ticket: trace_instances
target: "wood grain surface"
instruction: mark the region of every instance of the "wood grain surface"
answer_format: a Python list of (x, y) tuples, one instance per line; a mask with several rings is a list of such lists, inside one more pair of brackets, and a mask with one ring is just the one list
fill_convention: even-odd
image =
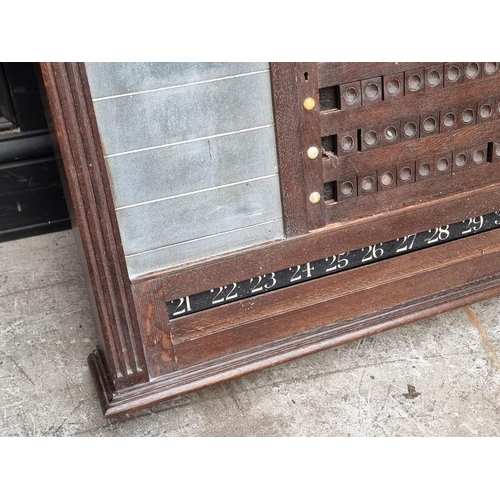
[[(500, 231), (494, 230), (222, 306), (169, 321), (165, 302), (234, 282), (449, 224), (500, 210), (498, 159), (492, 152), (500, 140), (497, 134), (499, 120), (478, 121), (481, 102), (497, 105), (498, 77), (483, 77), (483, 66), (474, 81), (466, 79), (468, 65), (459, 68), (465, 75), (461, 83), (447, 85), (445, 76), (454, 65), (435, 63), (272, 63), (271, 67), (283, 211), (286, 239), (207, 259), (131, 280), (128, 276), (94, 112), (83, 65), (46, 63), (41, 66), (89, 275), (103, 347), (89, 356), (105, 415), (110, 418), (231, 378), (495, 295), (500, 292)], [(351, 178), (356, 195), (339, 203), (323, 200), (325, 183), (334, 183)], [(396, 75), (404, 87), (404, 97), (385, 100), (380, 88), (388, 88), (384, 77)], [(353, 154), (336, 155), (339, 137), (343, 132), (356, 133), (357, 149)], [(368, 132), (383, 135), (388, 125), (398, 131), (394, 144), (380, 146), (365, 139)], [(304, 109), (303, 102), (307, 96), (334, 106), (340, 94), (340, 110)], [(324, 158), (309, 158), (309, 147), (333, 144), (333, 151)], [(448, 114), (465, 115), (474, 109), (474, 123), (459, 125), (449, 123)], [(439, 132), (422, 135), (424, 116), (439, 120)], [(388, 170), (399, 177), (393, 189), (377, 189)], [(445, 81), (437, 89), (425, 84), (434, 69)], [(453, 169), (455, 157), (465, 150), (469, 168)], [(469, 163), (478, 149), (486, 153), (486, 160), (476, 167)], [(348, 91), (346, 95), (336, 90), (321, 100), (320, 90), (332, 86)], [(429, 161), (433, 173), (427, 180), (418, 167)], [(414, 128), (414, 139), (400, 135), (407, 124)], [(320, 192), (319, 203), (310, 202), (312, 192)], [(338, 197), (336, 184), (330, 191)], [(366, 184), (368, 175), (375, 184)], [(364, 196), (357, 195), (366, 186)]]

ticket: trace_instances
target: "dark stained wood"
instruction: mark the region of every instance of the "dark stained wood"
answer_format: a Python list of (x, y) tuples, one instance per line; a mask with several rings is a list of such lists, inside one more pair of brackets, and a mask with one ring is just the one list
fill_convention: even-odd
[[(500, 209), (499, 183), (487, 187), (452, 195), (444, 199), (429, 201), (421, 206), (406, 207), (392, 212), (378, 214), (362, 219), (332, 224), (314, 233), (298, 238), (272, 243), (256, 249), (251, 249), (212, 259), (203, 263), (170, 271), (163, 274), (165, 297), (167, 301), (233, 282), (251, 278), (259, 274), (264, 274), (322, 258), (326, 255), (334, 255), (365, 246), (387, 241), (442, 225), (460, 221), (475, 216), (478, 212), (486, 214)], [(385, 196), (386, 193), (380, 193), (376, 196)], [(346, 200), (343, 204), (350, 204)]]
[[(325, 156), (323, 160), (324, 183), (333, 183), (334, 201), (348, 201), (341, 204), (329, 202), (326, 211), (327, 223), (359, 219), (380, 212), (385, 212), (447, 196), (453, 193), (488, 185), (498, 180), (498, 172), (491, 168), (491, 145), (498, 140), (500, 114), (495, 104), (500, 93), (500, 80), (494, 71), (489, 79), (481, 80), (480, 73), (474, 78), (456, 85), (447, 86), (442, 83), (448, 67), (444, 62), (419, 67), (386, 76), (390, 81), (397, 80), (404, 89), (397, 98), (385, 99), (394, 83), (390, 84), (383, 75), (385, 87), (384, 99), (346, 109), (320, 112), (322, 138), (330, 138), (331, 143), (342, 144), (345, 138), (358, 134), (358, 148), (346, 154), (338, 146), (333, 158)], [(380, 176), (395, 168), (398, 175), (393, 193), (378, 197), (379, 186), (363, 189), (366, 179)], [(453, 164), (457, 153), (472, 148), (476, 153), (476, 164), (469, 161), (462, 167)], [(355, 178), (358, 192), (347, 198), (340, 195), (337, 187), (346, 180)], [(465, 74), (465, 68), (483, 68), (475, 63), (451, 66)], [(469, 174), (457, 175), (471, 166), (488, 168), (488, 170), (471, 170)], [(381, 79), (373, 78), (358, 83), (377, 82)], [(491, 107), (492, 114), (485, 112), (484, 105)], [(357, 83), (340, 85), (341, 89)], [(379, 74), (385, 69), (381, 64)]]
[(425, 92), (427, 93), (441, 89), (444, 87), (444, 66), (441, 62), (441, 64), (430, 65), (425, 67)]
[(464, 64), (463, 62), (447, 62), (444, 66), (444, 87), (449, 87), (462, 84), (464, 80), (464, 76), (463, 72)]
[[(500, 182), (500, 172), (497, 165), (488, 163), (458, 172), (452, 175), (443, 173), (440, 179), (436, 172), (435, 163), (431, 157), (429, 161), (432, 170), (428, 178), (420, 179), (417, 171), (417, 180), (422, 182), (413, 182), (398, 188), (399, 197), (395, 197), (394, 193), (381, 190), (380, 192), (371, 194), (371, 198), (359, 196), (342, 203), (327, 205), (327, 219), (329, 223), (352, 220), (354, 218), (369, 217), (373, 214), (375, 202), (379, 211), (389, 212), (411, 206), (416, 206), (420, 203), (435, 201), (465, 190), (461, 187), (467, 182), (468, 188), (480, 189), (484, 184), (484, 178), (492, 182)], [(450, 160), (451, 165), (451, 155), (446, 155)], [(417, 170), (420, 163), (417, 161)], [(380, 173), (387, 169), (381, 169)]]
[(401, 72), (424, 67), (433, 63), (418, 63), (420, 62), (398, 63), (383, 63), (372, 62), (368, 63), (330, 62), (318, 62), (319, 87), (321, 88), (348, 83), (389, 74)]
[[(124, 386), (147, 380), (148, 376), (145, 364), (145, 357), (138, 329), (138, 322), (122, 245), (106, 167), (104, 161), (104, 156), (84, 64), (80, 63), (74, 64), (67, 63), (68, 71), (72, 85), (73, 95), (80, 95), (84, 98), (74, 101), (82, 107), (79, 123), (81, 135), (84, 141), (84, 146), (96, 204), (96, 216), (99, 215), (101, 235), (107, 235), (103, 242), (107, 251), (106, 259), (109, 263), (113, 294), (110, 298), (116, 303), (111, 305), (116, 308), (115, 313), (121, 320), (121, 324), (119, 329), (115, 327), (122, 351), (121, 355), (125, 360), (128, 355), (131, 367), (128, 371), (127, 381), (123, 381)], [(92, 138), (88, 133), (89, 129), (92, 133)]]
[(348, 130), (361, 128), (378, 123), (389, 123), (395, 119), (399, 119), (405, 116), (420, 115), (424, 113), (437, 111), (454, 106), (458, 106), (464, 102), (474, 102), (500, 94), (500, 79), (494, 78), (478, 82), (473, 85), (461, 85), (442, 89), (438, 92), (422, 92), (404, 96), (404, 98), (381, 102), (376, 106), (363, 106), (350, 110), (327, 111), (321, 113), (321, 132), (322, 136), (330, 135), (340, 130)]
[[(446, 84), (447, 65), (440, 63), (272, 63), (271, 68), (283, 210), (287, 239), (222, 255), (129, 281), (94, 113), (83, 65), (46, 63), (42, 69), (86, 261), (104, 347), (88, 358), (106, 417), (110, 418), (172, 397), (433, 314), (500, 294), (500, 229), (493, 230), (199, 312), (169, 321), (165, 304), (169, 301), (334, 255), (500, 210), (500, 154), (496, 154), (500, 122), (497, 116), (477, 119), (482, 105), (498, 105), (500, 79), (493, 75), (483, 79), (484, 68), (474, 83)], [(452, 109), (458, 114), (473, 105), (476, 112), (475, 123), (443, 132), (433, 131), (422, 138), (424, 118), (432, 117), (445, 126), (442, 113)], [(309, 197), (314, 190), (322, 193), (323, 183), (351, 178), (357, 194), (340, 202), (310, 204)], [(326, 143), (336, 149), (332, 136), (355, 133), (357, 150), (309, 160), (306, 149)], [(334, 91), (323, 95), (323, 102), (344, 109), (320, 112), (320, 88), (354, 85), (362, 99), (350, 107)], [(407, 93), (388, 101), (367, 87), (371, 83), (386, 90), (387, 76), (397, 76)], [(445, 72), (444, 86), (434, 89), (425, 84), (413, 92), (412, 74), (425, 80), (432, 69)], [(364, 133), (372, 130), (382, 135), (389, 124), (399, 131), (393, 142), (389, 134), (383, 147), (362, 143)], [(399, 179), (391, 189), (379, 187), (384, 173), (401, 174), (405, 168), (412, 168), (408, 179)], [(401, 127), (412, 120), (421, 136), (402, 141)], [(487, 162), (473, 167), (471, 160), (478, 149), (487, 150)], [(374, 178), (374, 187), (363, 196), (357, 196), (368, 173)], [(429, 178), (414, 173), (427, 161), (433, 173)], [(305, 97), (313, 97), (317, 106), (310, 111), (302, 107)], [(468, 153), (463, 167), (455, 164), (460, 152)], [(441, 171), (435, 168), (443, 157), (449, 165)]]
[(308, 233), (309, 228), (307, 198), (305, 180), (303, 148), (301, 134), (301, 126), (296, 75), (296, 68), (294, 63), (270, 63), (271, 71), (278, 152), (278, 157), (284, 225), (286, 236), (291, 237)]
[(425, 68), (417, 68), (404, 72), (405, 84), (405, 96), (419, 93), (423, 93), (425, 89)]
[[(200, 350), (211, 353), (214, 358), (222, 351), (254, 345), (330, 323), (340, 322), (388, 306), (392, 303), (414, 299), (418, 294), (436, 292), (444, 287), (457, 286), (468, 272), (477, 278), (489, 275), (491, 269), (500, 262), (500, 231), (495, 231), (481, 238), (475, 238), (482, 242), (481, 253), (468, 239), (446, 244), (446, 249), (435, 247), (392, 259), (382, 265), (372, 264), (369, 273), (360, 268), (297, 285), (289, 289), (284, 289), (269, 293), (267, 298), (262, 295), (223, 306), (225, 311), (213, 309), (172, 321), (172, 336), (176, 349), (179, 366), (185, 366), (201, 354)], [(472, 260), (479, 256), (484, 260), (483, 269), (479, 270), (477, 263), (471, 264)], [(442, 257), (446, 250), (447, 260), (443, 262)], [(494, 255), (487, 263), (487, 255)], [(229, 335), (231, 342), (225, 340)]]
[(96, 389), (101, 407), (104, 414), (107, 412), (113, 397), (114, 384), (110, 377), (108, 365), (105, 356), (101, 350), (97, 348), (89, 355), (87, 359), (90, 370)]
[[(318, 290), (320, 283), (309, 283), (301, 285), (302, 297), (312, 298), (309, 305), (298, 307), (287, 299), (278, 302), (282, 307), (281, 312), (276, 306), (271, 314), (259, 320), (253, 321), (236, 322), (227, 329), (176, 346), (178, 366), (184, 367), (232, 353), (301, 332), (368, 314), (390, 307), (397, 303), (413, 300), (426, 293), (440, 293), (448, 288), (463, 285), (463, 280), (472, 281), (488, 276), (492, 268), (497, 269), (500, 264), (499, 238), (494, 245), (483, 248), (484, 254), (480, 254), (477, 250), (463, 250), (450, 258), (447, 253), (446, 267), (435, 255), (426, 256), (428, 249), (416, 253), (421, 259), (428, 258), (433, 265), (427, 267), (426, 262), (419, 262), (414, 272), (402, 277), (388, 265), (380, 275), (374, 271), (367, 280), (366, 272), (357, 274), (357, 278), (361, 275), (361, 286), (355, 277), (345, 276), (341, 282), (327, 278), (320, 279), (326, 281), (336, 281), (335, 294), (340, 287), (344, 294), (341, 298), (334, 298), (322, 289)], [(409, 266), (409, 259), (401, 259), (400, 264), (405, 267)], [(355, 281), (351, 290), (350, 279)], [(356, 289), (356, 280), (360, 289)], [(353, 275), (359, 270), (352, 270)], [(380, 279), (371, 281), (376, 276)]]
[[(319, 116), (319, 93), (318, 84), (317, 63), (297, 63), (296, 67), (298, 95), (301, 123), (301, 129), (303, 149), (303, 170), (306, 199), (306, 207), (308, 219), (308, 230), (324, 227), (325, 223), (325, 207), (323, 195), (318, 203), (313, 204), (308, 200), (311, 193), (316, 192), (322, 195), (323, 191), (321, 140), (321, 130)], [(305, 110), (302, 104), (306, 98), (313, 98), (316, 104), (314, 110)], [(310, 147), (316, 147), (319, 152), (317, 158), (313, 159), (308, 158), (307, 152)]]
[(164, 291), (161, 279), (147, 281), (133, 285), (132, 290), (134, 296), (139, 326), (144, 347), (150, 378), (154, 378), (165, 374), (171, 372), (176, 369), (175, 357), (170, 332), (170, 326), (166, 309), (166, 303), (164, 299)]
[[(434, 294), (427, 294), (411, 301), (399, 302), (386, 308), (331, 325), (303, 332), (277, 341), (267, 342), (261, 345), (191, 367), (182, 369), (168, 376), (162, 377), (144, 386), (132, 388), (122, 391), (106, 404), (105, 413), (106, 418), (114, 418), (128, 412), (149, 406), (179, 395), (246, 374), (324, 349), (329, 348), (392, 328), (413, 321), (495, 296), (500, 295), (500, 274), (492, 272), (489, 276), (470, 281)], [(483, 262), (476, 261), (476, 271), (484, 270)], [(407, 288), (411, 289), (414, 277)], [(476, 252), (479, 256), (480, 246)]]
[(131, 307), (133, 300), (126, 270), (124, 257), (109, 189), (109, 185), (94, 115), (83, 66), (72, 63), (41, 63), (41, 72), (47, 93), (47, 98), (68, 185), (72, 203), (98, 313), (98, 318), (108, 366), (116, 390), (147, 380), (148, 376), (134, 309)]
[(445, 152), (451, 152), (457, 149), (469, 147), (483, 143), (492, 142), (500, 136), (499, 123), (494, 121), (493, 122), (472, 128), (464, 128), (454, 131), (441, 133), (437, 136), (430, 136), (411, 143), (411, 148), (405, 143), (395, 144), (389, 147), (380, 148), (365, 153), (361, 152), (353, 156), (343, 157), (332, 163), (327, 157), (323, 159), (324, 178), (325, 182), (350, 175), (352, 172), (361, 173), (384, 167), (402, 164), (407, 161), (414, 161), (420, 157), (439, 154)]

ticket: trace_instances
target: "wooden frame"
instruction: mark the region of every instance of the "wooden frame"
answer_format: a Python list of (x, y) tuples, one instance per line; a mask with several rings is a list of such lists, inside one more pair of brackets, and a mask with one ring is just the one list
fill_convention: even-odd
[[(309, 113), (301, 104), (307, 96), (319, 103), (319, 89), (338, 84), (338, 75), (348, 75), (353, 82), (360, 77), (360, 66), (338, 63), (272, 63), (271, 68), (286, 239), (129, 280), (84, 64), (74, 63), (40, 63), (40, 75), (46, 91), (48, 109), (72, 207), (96, 319), (100, 347), (88, 357), (105, 417), (115, 417), (178, 395), (459, 306), (500, 294), (500, 231), (493, 230), (324, 277), (171, 320), (165, 303), (209, 290), (399, 238), (500, 211), (500, 170), (496, 164), (486, 165), (482, 182), (475, 182), (470, 169), (441, 182), (444, 194), (405, 206), (389, 191), (376, 193), (385, 209), (371, 214), (369, 195), (331, 207), (322, 199), (314, 205), (309, 202), (310, 192), (323, 192), (323, 185), (338, 174), (337, 159), (328, 157), (309, 159), (304, 151), (312, 145), (321, 147), (321, 138), (333, 128), (332, 115), (321, 114), (318, 106)], [(362, 79), (376, 78), (381, 67), (371, 63), (363, 66)], [(418, 147), (421, 154), (435, 154), (431, 140), (423, 139)], [(489, 140), (495, 136), (499, 121), (481, 128)], [(422, 67), (423, 63), (399, 63), (398, 71)], [(404, 144), (392, 152), (375, 153), (378, 157), (403, 154)], [(411, 196), (424, 198), (423, 188), (415, 183)], [(356, 111), (358, 118), (371, 116), (370, 106)], [(482, 88), (493, 90), (497, 80), (483, 80)], [(440, 139), (440, 146), (453, 143), (451, 134)], [(467, 129), (459, 129), (452, 136), (467, 137)], [(345, 129), (354, 127), (346, 113)], [(431, 96), (429, 107), (440, 99)], [(410, 96), (416, 105), (419, 96)], [(388, 71), (395, 69), (387, 62)]]

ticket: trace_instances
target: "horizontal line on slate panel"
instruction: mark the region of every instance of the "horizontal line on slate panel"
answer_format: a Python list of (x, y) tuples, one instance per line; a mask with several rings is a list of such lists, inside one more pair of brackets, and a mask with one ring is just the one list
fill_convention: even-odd
[(195, 242), (212, 238), (248, 229), (260, 226), (271, 224), (282, 221), (282, 218), (272, 220), (243, 227), (214, 234), (188, 240), (148, 250), (136, 253), (126, 255), (125, 258), (133, 257), (139, 255), (141, 255), (166, 249)]
[(265, 125), (234, 131), (208, 136), (172, 143), (138, 149), (124, 152), (116, 153), (108, 155), (104, 155), (104, 158), (108, 158), (120, 156), (145, 151), (168, 147), (199, 141), (205, 140), (237, 134), (266, 128), (270, 127), (274, 127), (274, 123)]
[(94, 98), (93, 102), (119, 98), (142, 94), (167, 90), (183, 87), (196, 85), (225, 80), (249, 76), (252, 75), (264, 73), (267, 73), (271, 70), (267, 69), (268, 70), (263, 70), (241, 74), (207, 80), (176, 85), (154, 89), (140, 91), (123, 94), (109, 96), (98, 98)]
[(261, 180), (273, 177), (277, 177), (279, 173), (273, 173), (265, 176), (254, 178), (244, 180), (213, 187), (188, 192), (157, 199), (137, 203), (116, 208), (116, 211), (122, 210), (135, 207), (149, 204), (168, 200), (183, 197), (201, 193), (224, 188)]

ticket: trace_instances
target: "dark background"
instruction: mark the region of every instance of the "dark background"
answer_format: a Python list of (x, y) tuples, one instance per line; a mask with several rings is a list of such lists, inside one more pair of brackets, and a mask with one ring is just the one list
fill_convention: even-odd
[(0, 242), (71, 228), (69, 217), (49, 133), (34, 63), (0, 63)]

